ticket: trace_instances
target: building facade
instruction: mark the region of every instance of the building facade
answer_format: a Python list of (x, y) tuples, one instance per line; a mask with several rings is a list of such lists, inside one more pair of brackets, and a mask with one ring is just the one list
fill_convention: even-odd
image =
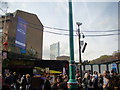
[(57, 43), (51, 44), (50, 47), (50, 58), (51, 60), (55, 60), (56, 58), (56, 57), (60, 56), (60, 43), (58, 41)]
[(43, 41), (43, 26), (41, 22), (37, 16), (37, 15), (30, 13), (18, 10), (16, 12), (12, 13), (8, 13), (4, 16), (0, 17), (0, 25), (1, 29), (0, 29), (2, 37), (2, 40), (0, 45), (2, 45), (0, 49), (2, 49), (2, 51), (7, 51), (8, 53), (12, 53), (17, 54), (29, 56), (37, 58), (42, 59), (42, 55)]

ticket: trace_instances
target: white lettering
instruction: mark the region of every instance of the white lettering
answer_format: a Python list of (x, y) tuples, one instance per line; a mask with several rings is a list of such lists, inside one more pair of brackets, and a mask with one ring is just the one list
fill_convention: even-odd
[(16, 40), (15, 43), (25, 47), (25, 44)]
[(24, 30), (20, 29), (17, 29), (17, 31), (18, 31), (25, 35), (25, 34)]

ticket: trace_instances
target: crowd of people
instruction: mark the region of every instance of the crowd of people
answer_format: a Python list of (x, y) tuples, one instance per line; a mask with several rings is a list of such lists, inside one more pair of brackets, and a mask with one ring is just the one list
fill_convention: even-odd
[[(2, 90), (68, 90), (67, 85), (68, 79), (69, 81), (69, 77), (66, 73), (65, 75), (61, 74), (56, 76), (55, 78), (55, 82), (53, 83), (50, 82), (51, 78), (49, 74), (42, 75), (38, 74), (34, 74), (33, 76), (29, 74), (22, 75), (18, 73), (14, 72), (12, 73), (6, 73), (5, 76), (3, 74), (2, 86)], [(78, 69), (76, 71), (76, 78), (75, 78), (78, 82), (78, 90), (120, 90), (120, 75), (118, 74), (113, 70), (111, 72), (107, 71), (105, 71), (101, 74), (97, 74), (99, 73), (95, 71), (92, 73), (90, 70), (85, 72), (84, 73), (83, 77), (82, 78)]]
[(76, 74), (76, 79), (78, 80), (79, 84), (79, 88), (85, 88), (87, 90), (120, 90), (120, 75), (119, 75), (115, 72), (113, 71), (115, 70), (111, 70), (111, 72), (110, 72), (106, 70), (101, 74), (98, 74), (98, 72), (94, 71), (92, 75), (92, 72), (90, 70), (86, 72), (85, 73), (83, 78), (80, 77), (79, 70)]
[(52, 83), (49, 81), (52, 79), (49, 74), (45, 74), (41, 75), (39, 74), (29, 75), (31, 74), (22, 75), (18, 73), (14, 72), (13, 73), (9, 72), (11, 73), (6, 73), (4, 77), (3, 75), (2, 84), (2, 90), (57, 90), (61, 88), (61, 89), (65, 90), (67, 89), (67, 85), (68, 77), (67, 75), (63, 75), (61, 74), (56, 76), (55, 81), (56, 82)]

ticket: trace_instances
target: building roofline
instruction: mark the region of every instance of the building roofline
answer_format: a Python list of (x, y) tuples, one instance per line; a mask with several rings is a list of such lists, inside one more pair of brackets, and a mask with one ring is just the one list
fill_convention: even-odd
[(35, 16), (38, 20), (43, 27), (43, 25), (41, 21), (38, 17), (37, 14), (32, 13), (21, 10), (17, 9), (19, 10), (16, 10), (13, 14), (17, 15), (16, 14), (17, 12), (21, 12), (29, 14)]
[(30, 14), (38, 16), (36, 14), (28, 12), (21, 10), (17, 9), (19, 10), (14, 11), (17, 12), (22, 12)]

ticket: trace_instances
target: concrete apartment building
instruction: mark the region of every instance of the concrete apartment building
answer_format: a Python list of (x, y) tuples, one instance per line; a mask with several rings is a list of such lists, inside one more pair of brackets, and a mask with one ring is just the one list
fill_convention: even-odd
[[(18, 10), (13, 13), (7, 13), (6, 16), (1, 16), (0, 19), (0, 31), (3, 33), (0, 33), (2, 36), (2, 41), (0, 45), (3, 48), (0, 48), (4, 51), (7, 51), (8, 53), (21, 54), (31, 56), (37, 58), (42, 59), (42, 55), (43, 41), (43, 26), (41, 22), (37, 16), (38, 15), (26, 12), (19, 10)], [(19, 42), (19, 43), (17, 41), (17, 44), (16, 43), (17, 39), (16, 41), (17, 38), (22, 39), (23, 37), (23, 36), (18, 35), (17, 37), (18, 30), (17, 32), (18, 27), (18, 23), (19, 24), (22, 23), (20, 24), (24, 26), (20, 28), (22, 28), (25, 27), (26, 31), (21, 33), (23, 33), (24, 34), (24, 40), (25, 38), (24, 44), (23, 44)], [(19, 46), (20, 45), (22, 45), (26, 48), (23, 48), (19, 47)], [(22, 32), (20, 30), (22, 29), (19, 29), (19, 32)], [(19, 19), (20, 17), (21, 21)], [(25, 25), (24, 23), (25, 21)], [(16, 45), (18, 44), (19, 44), (19, 45)]]

